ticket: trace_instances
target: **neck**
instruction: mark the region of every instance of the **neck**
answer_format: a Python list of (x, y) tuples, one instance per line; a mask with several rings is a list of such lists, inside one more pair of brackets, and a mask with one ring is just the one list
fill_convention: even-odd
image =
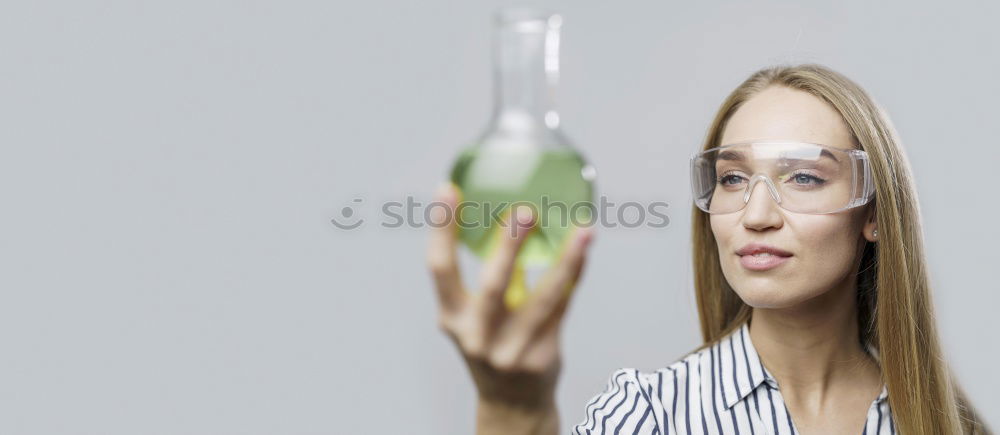
[(850, 278), (839, 287), (791, 308), (773, 309), (754, 308), (750, 329), (751, 339), (764, 364), (777, 381), (786, 400), (793, 400), (810, 403), (810, 407), (821, 408), (834, 386), (847, 381), (855, 381), (862, 375), (866, 381), (879, 383), (877, 364), (864, 350), (859, 340), (859, 335), (856, 300), (856, 281)]
[(527, 19), (501, 23), (495, 32), (494, 49), (495, 64), (494, 77), (495, 94), (494, 121), (500, 128), (512, 130), (526, 130), (557, 127), (558, 121), (554, 101), (559, 71), (558, 59), (559, 33), (559, 24), (543, 15)]

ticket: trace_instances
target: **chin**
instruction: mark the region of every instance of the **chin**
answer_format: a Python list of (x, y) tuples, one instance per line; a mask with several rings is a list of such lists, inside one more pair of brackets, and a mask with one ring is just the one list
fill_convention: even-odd
[(780, 309), (792, 307), (817, 296), (823, 292), (817, 292), (793, 280), (776, 277), (756, 277), (739, 274), (733, 279), (726, 277), (731, 286), (744, 303), (754, 308)]
[(770, 294), (760, 294), (756, 292), (737, 292), (743, 302), (753, 308), (772, 309), (779, 309), (788, 308), (796, 305), (801, 300), (797, 298), (789, 298), (788, 295)]
[(790, 264), (785, 264), (776, 269), (764, 272), (747, 270), (740, 262), (740, 257), (733, 255), (733, 262), (727, 262), (722, 264), (723, 275), (730, 286), (745, 303), (754, 308), (785, 308), (796, 304), (810, 297), (803, 287), (793, 268), (789, 268)]

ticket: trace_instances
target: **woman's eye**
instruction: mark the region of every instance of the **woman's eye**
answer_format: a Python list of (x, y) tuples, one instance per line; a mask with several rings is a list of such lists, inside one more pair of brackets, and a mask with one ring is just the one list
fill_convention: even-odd
[(718, 182), (724, 186), (733, 184), (741, 182), (744, 178), (737, 175), (729, 174), (723, 176), (719, 178)]
[(791, 180), (797, 184), (802, 185), (820, 185), (824, 184), (826, 180), (820, 178), (806, 173), (798, 173), (792, 175)]

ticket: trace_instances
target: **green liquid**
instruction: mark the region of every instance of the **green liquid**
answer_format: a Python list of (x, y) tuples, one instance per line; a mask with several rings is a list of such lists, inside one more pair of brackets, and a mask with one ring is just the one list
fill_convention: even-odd
[(487, 259), (496, 247), (498, 232), (511, 230), (503, 222), (494, 220), (513, 204), (530, 203), (536, 212), (535, 226), (519, 252), (517, 260), (522, 265), (550, 265), (557, 259), (573, 225), (582, 226), (590, 223), (594, 215), (593, 195), (592, 170), (576, 151), (568, 148), (553, 150), (472, 147), (462, 151), (452, 169), (451, 180), (461, 189), (463, 205), (459, 212), (459, 239), (480, 259)]

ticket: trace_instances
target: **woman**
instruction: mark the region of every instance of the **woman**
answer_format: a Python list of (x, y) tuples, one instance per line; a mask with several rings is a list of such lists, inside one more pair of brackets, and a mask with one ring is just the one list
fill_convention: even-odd
[[(857, 84), (821, 65), (767, 68), (754, 73), (726, 99), (711, 126), (701, 152), (692, 159), (693, 239), (696, 296), (704, 345), (669, 366), (648, 374), (627, 368), (612, 373), (605, 390), (591, 399), (573, 433), (701, 433), (790, 434), (797, 433), (930, 434), (988, 433), (945, 365), (934, 322), (915, 190), (906, 157), (886, 115)], [(427, 259), (441, 297), (440, 325), (455, 341), (466, 360), (479, 393), (478, 433), (557, 433), (558, 421), (553, 397), (560, 365), (558, 331), (570, 292), (583, 267), (592, 228), (578, 228), (561, 259), (522, 308), (510, 313), (501, 302), (517, 249), (534, 222), (526, 210), (519, 210), (514, 228), (485, 269), (480, 293), (465, 293), (456, 270), (454, 224), (433, 230)], [(458, 192), (448, 185), (437, 199), (456, 205)]]

